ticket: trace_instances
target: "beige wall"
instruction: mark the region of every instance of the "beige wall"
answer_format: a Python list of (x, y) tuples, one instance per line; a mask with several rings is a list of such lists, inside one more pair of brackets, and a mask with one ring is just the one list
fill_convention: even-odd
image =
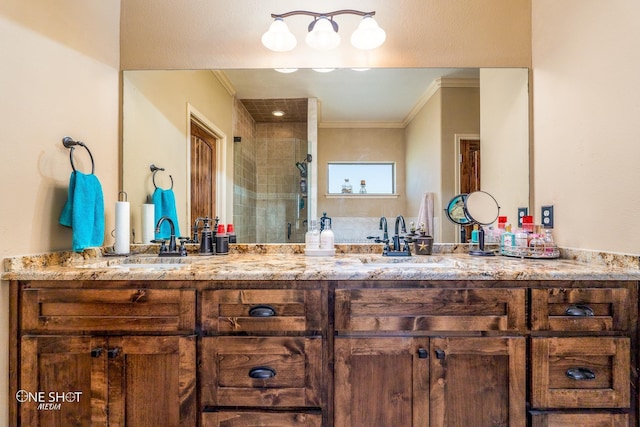
[(435, 192), (434, 205), (434, 238), (436, 242), (454, 242), (456, 238), (456, 226), (443, 216), (443, 210), (450, 199), (459, 192), (456, 186), (455, 150), (456, 134), (479, 134), (480, 107), (478, 81), (458, 82), (448, 82), (443, 80), (440, 87), (412, 120), (406, 128), (407, 158), (407, 215), (414, 218), (419, 214), (420, 202), (425, 192)]
[(534, 0), (532, 13), (533, 35), (534, 179), (536, 213), (541, 205), (552, 204), (555, 208), (555, 238), (561, 246), (635, 254), (640, 254), (640, 227), (636, 224), (640, 207), (640, 179), (638, 129), (640, 114), (640, 87), (637, 79), (640, 73), (640, 2), (628, 0), (614, 0), (603, 2), (599, 0)]
[(140, 210), (148, 195), (153, 193), (152, 175), (149, 168), (150, 164), (165, 168), (166, 172), (158, 172), (156, 182), (162, 188), (170, 188), (169, 173), (173, 178), (177, 212), (181, 235), (189, 235), (191, 222), (189, 215), (189, 177), (187, 168), (189, 161), (189, 116), (188, 105), (227, 136), (227, 168), (228, 182), (226, 211), (220, 210), (210, 215), (218, 215), (223, 223), (230, 222), (233, 202), (232, 174), (233, 166), (232, 128), (233, 112), (233, 98), (210, 71), (158, 71), (126, 71), (123, 76), (123, 188), (128, 194), (131, 205), (132, 225), (137, 231), (137, 242), (140, 238)]
[[(114, 204), (117, 199), (119, 180), (119, 40), (120, 0), (94, 1), (89, 4), (84, 0), (31, 1), (7, 0), (0, 3), (0, 54), (3, 64), (0, 69), (0, 115), (3, 119), (1, 145), (0, 194), (3, 201), (0, 206), (0, 258), (24, 254), (31, 254), (71, 248), (71, 231), (59, 225), (57, 221), (67, 195), (68, 182), (71, 169), (67, 150), (61, 144), (61, 138), (67, 135), (85, 142), (95, 158), (97, 175), (103, 187), (106, 212), (106, 230), (114, 229)], [(8, 347), (8, 284), (0, 283), (0, 346), (4, 349), (0, 354), (0, 425), (7, 425), (8, 389), (8, 361), (6, 351)], [(79, 170), (88, 171), (91, 163), (80, 149), (76, 161)], [(104, 244), (113, 244), (110, 236)]]
[[(527, 69), (480, 69), (480, 124), (481, 146), (481, 189), (493, 195), (500, 206), (500, 215), (508, 216), (508, 221), (515, 226), (517, 222), (517, 207), (529, 207), (529, 99), (528, 86), (529, 78)], [(539, 212), (530, 212), (540, 224)]]
[[(326, 212), (331, 217), (378, 217), (382, 216), (393, 217), (405, 214), (406, 193), (404, 172), (405, 168), (405, 151), (403, 129), (385, 128), (320, 128), (318, 134), (318, 213)], [(358, 162), (377, 161), (392, 161), (396, 163), (396, 186), (397, 198), (377, 198), (373, 197), (359, 198), (353, 197), (349, 198), (335, 197), (327, 198), (327, 164), (334, 161), (354, 161)], [(354, 191), (359, 190), (358, 183), (353, 183)]]

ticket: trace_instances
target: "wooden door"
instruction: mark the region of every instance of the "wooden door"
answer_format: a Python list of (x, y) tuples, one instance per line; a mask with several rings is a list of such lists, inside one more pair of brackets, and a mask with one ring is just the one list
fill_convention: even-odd
[(449, 338), (431, 338), (430, 364), (431, 368), (430, 405), (430, 427), (450, 427), (463, 426), (486, 427), (524, 427), (526, 423), (525, 396), (526, 370), (525, 372), (526, 354), (525, 338), (519, 337), (510, 338), (500, 337), (449, 337)]
[(191, 121), (191, 156), (190, 160), (191, 174), (191, 193), (190, 198), (191, 202), (190, 221), (192, 224), (196, 218), (208, 216), (213, 219), (216, 215), (216, 138), (206, 131), (204, 128), (194, 121)]
[[(480, 182), (480, 140), (475, 140), (461, 139), (460, 142), (460, 194), (468, 194), (481, 189)], [(470, 241), (473, 226), (462, 226), (465, 230), (466, 241)]]
[(429, 391), (428, 338), (370, 337), (372, 338), (335, 338), (335, 427), (361, 427), (382, 426), (405, 427), (429, 427)]
[(20, 425), (34, 427), (82, 427), (86, 426), (107, 427), (107, 381), (106, 377), (107, 365), (106, 338), (84, 336), (24, 336), (21, 341), (20, 389), (15, 396), (19, 403)]
[(168, 336), (128, 336), (109, 338), (109, 427), (146, 427), (150, 426), (183, 427), (192, 427), (197, 425), (196, 408), (196, 337)]

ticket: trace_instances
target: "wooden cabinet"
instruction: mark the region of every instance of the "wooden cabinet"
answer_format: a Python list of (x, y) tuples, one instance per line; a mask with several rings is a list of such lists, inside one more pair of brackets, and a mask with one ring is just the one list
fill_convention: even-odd
[(284, 427), (290, 426), (319, 427), (327, 416), (326, 397), (328, 386), (326, 379), (326, 349), (324, 336), (326, 329), (326, 303), (321, 303), (321, 289), (254, 289), (240, 285), (236, 289), (203, 290), (201, 307), (203, 337), (201, 343), (200, 389), (203, 427), (265, 426)]
[(197, 426), (195, 306), (195, 290), (121, 289), (75, 289), (73, 283), (60, 282), (57, 286), (48, 282), (45, 289), (26, 287), (19, 292), (20, 307), (16, 341), (19, 347), (14, 358), (19, 371), (15, 381), (17, 407), (15, 424), (25, 426), (110, 426)]
[[(502, 334), (525, 330), (525, 289), (337, 289), (335, 321), (338, 336), (335, 340), (335, 426), (364, 427), (374, 425), (391, 425), (399, 427), (437, 426), (526, 426), (526, 343), (523, 337)], [(501, 332), (499, 336), (491, 337), (480, 336), (484, 330)], [(385, 337), (390, 333), (411, 335), (404, 337)]]
[[(531, 289), (531, 405), (533, 409), (532, 425), (536, 427), (577, 425), (592, 426), (628, 426), (634, 418), (619, 410), (631, 412), (631, 392), (635, 387), (634, 373), (636, 369), (632, 363), (632, 342), (637, 332), (637, 283), (612, 282), (607, 286), (594, 287), (585, 281), (582, 286), (571, 288), (556, 286)], [(552, 412), (566, 409), (573, 412)], [(609, 410), (593, 413), (594, 409)]]

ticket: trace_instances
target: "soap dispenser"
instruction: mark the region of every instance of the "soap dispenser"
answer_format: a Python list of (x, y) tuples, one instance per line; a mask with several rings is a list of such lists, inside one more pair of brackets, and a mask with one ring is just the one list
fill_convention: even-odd
[(200, 248), (199, 255), (213, 255), (214, 251), (213, 246), (213, 233), (210, 224), (211, 219), (208, 217), (203, 218), (197, 218), (203, 221), (203, 228), (201, 232)]

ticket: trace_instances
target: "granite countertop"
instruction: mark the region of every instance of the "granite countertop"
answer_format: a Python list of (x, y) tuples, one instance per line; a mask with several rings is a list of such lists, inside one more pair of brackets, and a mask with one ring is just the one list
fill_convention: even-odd
[(144, 249), (131, 256), (107, 256), (99, 249), (81, 254), (64, 253), (6, 259), (2, 280), (640, 280), (640, 271), (637, 257), (608, 257), (610, 262), (591, 262), (567, 252), (573, 259), (535, 260), (504, 257), (473, 257), (462, 251), (452, 251), (436, 248), (433, 255), (405, 257), (383, 257), (377, 247), (365, 249), (359, 248), (355, 254), (351, 248), (340, 248), (335, 256), (305, 256), (302, 245), (279, 245), (282, 249), (269, 248), (265, 245), (257, 245), (253, 248), (238, 246), (229, 255), (201, 256), (193, 252), (186, 257), (158, 257), (153, 250)]

